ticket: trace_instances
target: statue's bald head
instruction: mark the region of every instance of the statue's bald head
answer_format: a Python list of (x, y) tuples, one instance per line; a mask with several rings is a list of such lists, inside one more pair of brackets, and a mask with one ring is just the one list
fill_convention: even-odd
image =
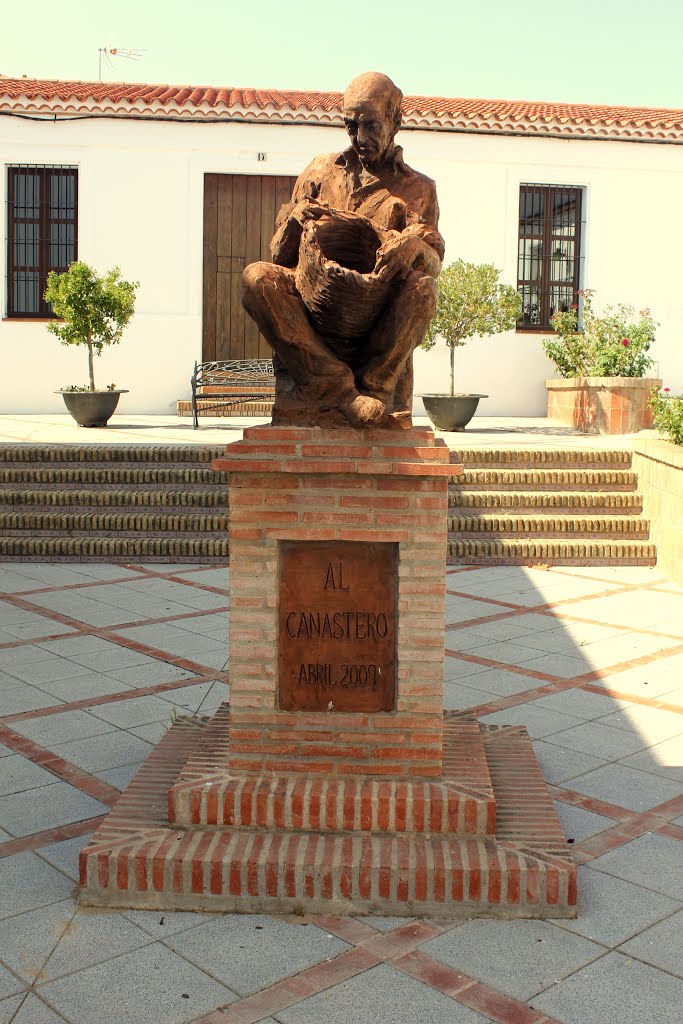
[(401, 106), (403, 95), (401, 91), (388, 76), (378, 72), (366, 72), (354, 78), (345, 91), (343, 99), (343, 111), (371, 103), (382, 102), (387, 118), (391, 122), (394, 133), (400, 129), (401, 123)]
[(400, 127), (400, 104), (403, 94), (386, 75), (372, 71), (353, 79), (345, 93), (342, 108), (345, 128), (351, 140), (351, 144), (364, 167), (376, 170), (393, 151), (393, 138)]

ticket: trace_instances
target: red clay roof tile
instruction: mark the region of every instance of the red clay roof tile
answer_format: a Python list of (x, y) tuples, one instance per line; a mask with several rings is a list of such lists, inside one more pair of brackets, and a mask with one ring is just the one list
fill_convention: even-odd
[[(340, 119), (342, 93), (336, 92), (302, 91), (203, 86), (46, 80), (0, 76), (0, 109), (53, 110), (56, 104), (107, 114), (126, 113), (126, 107), (153, 107), (145, 113), (165, 115), (163, 108), (171, 107), (186, 116), (211, 111), (214, 116), (238, 112), (243, 115), (250, 111), (308, 113), (306, 120), (316, 121), (316, 113), (325, 112), (327, 121)], [(555, 125), (555, 131), (565, 134), (586, 125), (609, 127), (618, 134), (619, 127), (637, 137), (683, 134), (683, 109), (651, 108), (517, 100), (408, 96), (403, 97), (404, 123), (420, 126), (463, 126), (465, 122), (479, 122), (481, 126), (513, 128), (536, 123)]]

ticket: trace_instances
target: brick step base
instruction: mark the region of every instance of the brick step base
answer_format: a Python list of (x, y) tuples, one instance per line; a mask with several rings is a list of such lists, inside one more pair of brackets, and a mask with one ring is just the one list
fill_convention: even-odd
[(449, 509), (463, 508), (474, 513), (490, 513), (491, 509), (517, 510), (521, 509), (554, 511), (563, 515), (584, 514), (588, 512), (597, 515), (628, 515), (642, 512), (642, 496), (633, 492), (620, 492), (534, 491), (509, 490), (505, 491), (486, 491), (453, 487), (449, 488)]
[(0, 512), (0, 535), (42, 532), (106, 532), (121, 535), (183, 533), (218, 534), (227, 530), (227, 514), (213, 514), (207, 513), (191, 514), (183, 513), (178, 515), (141, 513), (127, 510), (116, 513), (99, 513), (93, 510), (74, 514), (62, 511), (53, 513), (19, 512)]
[[(571, 860), (548, 790), (538, 768), (530, 740), (522, 726), (481, 727), (500, 819), (495, 838), (471, 839), (435, 834), (355, 834), (233, 828), (172, 828), (166, 819), (166, 793), (199, 741), (206, 720), (178, 718), (80, 855), (80, 900), (83, 905), (162, 909), (287, 913), (389, 914), (441, 918), (460, 916), (571, 918), (576, 916), (576, 868)], [(443, 719), (453, 721), (460, 716), (446, 712)]]
[(0, 488), (9, 488), (17, 484), (31, 484), (35, 486), (54, 485), (58, 487), (90, 485), (109, 485), (119, 487), (157, 487), (163, 485), (184, 485), (214, 487), (220, 484), (222, 477), (209, 467), (193, 467), (181, 465), (163, 465), (148, 467), (89, 465), (85, 467), (79, 465), (56, 468), (44, 465), (19, 468), (0, 466)]
[(466, 489), (496, 490), (501, 489), (537, 489), (545, 491), (567, 489), (598, 490), (602, 492), (612, 490), (628, 491), (637, 488), (637, 474), (627, 470), (574, 470), (552, 469), (538, 470), (514, 469), (467, 469), (459, 476), (455, 476), (452, 480)]
[(227, 536), (216, 538), (190, 538), (165, 536), (157, 538), (116, 538), (96, 536), (81, 537), (19, 536), (0, 537), (0, 559), (4, 561), (20, 560), (83, 561), (109, 561), (113, 562), (158, 561), (218, 562), (225, 561), (229, 553)]
[(201, 464), (209, 465), (211, 460), (224, 454), (224, 446), (206, 445), (91, 445), (59, 444), (55, 445), (27, 444), (20, 445), (0, 444), (0, 465), (31, 464), (35, 465), (61, 463), (77, 464), (108, 463), (129, 463), (133, 466), (144, 464), (158, 464), (162, 466), (177, 463)]
[(595, 450), (573, 449), (497, 449), (483, 448), (467, 449), (451, 450), (451, 462), (470, 468), (490, 468), (519, 469), (556, 468), (565, 469), (593, 467), (599, 469), (631, 469), (631, 453), (626, 450), (618, 450), (599, 449)]
[(48, 489), (40, 490), (0, 490), (0, 507), (11, 507), (15, 512), (33, 510), (37, 507), (59, 508), (62, 514), (82, 514), (86, 508), (89, 512), (102, 514), (113, 508), (124, 508), (131, 512), (140, 508), (159, 509), (169, 515), (188, 515), (188, 510), (211, 509), (228, 509), (228, 491), (222, 484), (218, 490), (160, 490), (152, 489), (133, 491), (107, 490)]
[(654, 544), (644, 541), (623, 542), (586, 540), (563, 541), (553, 540), (524, 541), (518, 540), (476, 540), (453, 537), (448, 540), (448, 555), (453, 564), (527, 564), (537, 562), (555, 565), (601, 565), (608, 564), (631, 565), (656, 565), (656, 548)]
[[(226, 474), (212, 471), (210, 461), (224, 454), (221, 445), (47, 445), (0, 445), (0, 559), (191, 561), (211, 562), (228, 555)], [(449, 561), (483, 564), (522, 564), (530, 560), (554, 564), (655, 564), (654, 546), (637, 544), (648, 536), (635, 474), (631, 473), (629, 451), (562, 449), (549, 450), (462, 449), (451, 453), (451, 461), (465, 463), (465, 474), (453, 477), (449, 493)]]
[(271, 774), (266, 776), (238, 775), (215, 766), (227, 762), (229, 751), (229, 710), (225, 704), (208, 724), (204, 737), (169, 791), (169, 821), (177, 825), (279, 829), (301, 832), (426, 832), (484, 838), (494, 834), (496, 819), (495, 799), (479, 725), (474, 719), (453, 718), (444, 724), (444, 773), (438, 780), (373, 778), (369, 776), (318, 777)]
[[(515, 535), (526, 535), (549, 538), (565, 538), (569, 535), (578, 539), (593, 538), (597, 541), (611, 538), (623, 539), (625, 535), (637, 539), (649, 539), (649, 521), (639, 516), (622, 516), (618, 517), (598, 516), (586, 517), (576, 513), (571, 516), (555, 516), (533, 517), (523, 516), (461, 515), (448, 517), (448, 529), (463, 539), (494, 539), (508, 535), (514, 539)], [(477, 538), (466, 538), (466, 534), (474, 534)]]
[[(217, 400), (212, 402), (211, 399), (199, 399), (197, 404), (198, 408), (198, 416), (237, 417), (271, 417), (273, 402), (268, 400), (264, 401), (244, 402), (229, 406), (222, 404)], [(191, 400), (179, 400), (176, 404), (176, 412), (177, 416), (191, 417), (193, 412)]]

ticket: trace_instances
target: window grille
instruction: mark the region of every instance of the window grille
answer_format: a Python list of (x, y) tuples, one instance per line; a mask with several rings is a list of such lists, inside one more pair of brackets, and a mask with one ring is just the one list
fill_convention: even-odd
[(77, 259), (78, 209), (78, 172), (76, 168), (65, 166), (8, 166), (7, 199), (7, 317), (45, 318), (53, 315), (51, 306), (43, 300), (49, 271), (63, 272)]
[(578, 293), (582, 276), (582, 191), (581, 187), (529, 184), (521, 184), (520, 189), (518, 256), (518, 288), (523, 300), (523, 311), (517, 329), (552, 329), (551, 318), (555, 312), (566, 311), (572, 304), (578, 304)]

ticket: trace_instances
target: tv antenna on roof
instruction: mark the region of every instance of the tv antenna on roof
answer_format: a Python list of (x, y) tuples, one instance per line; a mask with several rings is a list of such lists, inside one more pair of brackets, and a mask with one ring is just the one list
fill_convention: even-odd
[(139, 61), (147, 50), (142, 49), (111, 47), (98, 48), (99, 57), (98, 80), (102, 82), (102, 66), (103, 58), (108, 68), (112, 69), (113, 65), (111, 57), (121, 57), (130, 60)]

